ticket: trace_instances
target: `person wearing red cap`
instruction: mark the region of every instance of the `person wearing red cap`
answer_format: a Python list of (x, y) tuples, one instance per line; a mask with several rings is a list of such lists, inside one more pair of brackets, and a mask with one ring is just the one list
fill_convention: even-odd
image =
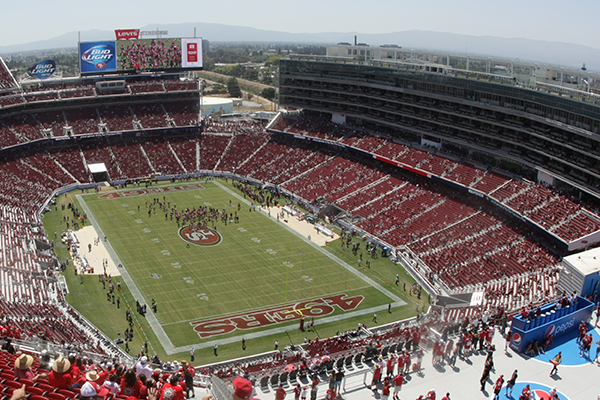
[(234, 392), (233, 395), (233, 400), (247, 400), (251, 399), (254, 391), (252, 384), (246, 379), (240, 377), (236, 377), (233, 381)]

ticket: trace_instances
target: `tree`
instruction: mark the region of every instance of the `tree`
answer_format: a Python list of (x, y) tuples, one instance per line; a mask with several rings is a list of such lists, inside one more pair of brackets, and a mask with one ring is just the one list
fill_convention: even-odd
[(227, 88), (229, 93), (231, 97), (241, 98), (242, 97), (242, 93), (237, 78), (233, 77), (231, 77), (227, 82)]
[(274, 100), (275, 96), (276, 96), (276, 92), (275, 88), (264, 88), (261, 94), (262, 98), (263, 97), (270, 100)]

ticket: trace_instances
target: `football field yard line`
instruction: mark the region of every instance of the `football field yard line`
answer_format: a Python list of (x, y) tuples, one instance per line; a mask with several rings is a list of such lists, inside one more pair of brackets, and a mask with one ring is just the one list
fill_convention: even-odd
[[(273, 305), (259, 306), (257, 307), (233, 312), (229, 312), (218, 314), (202, 316), (203, 319), (211, 319), (233, 315), (239, 314), (248, 313), (278, 306), (279, 304)], [(196, 318), (191, 318), (193, 319), (182, 320), (165, 323), (162, 324), (163, 326), (172, 325), (180, 323), (187, 323), (199, 320)], [(293, 303), (298, 303), (313, 300), (312, 298), (301, 298), (303, 299), (293, 300)], [(346, 293), (343, 291), (339, 291), (341, 292), (329, 293), (328, 292), (327, 296), (337, 295)], [(197, 309), (195, 308), (186, 308), (182, 309), (175, 310), (178, 312)], [(161, 303), (162, 304), (166, 304), (174, 302), (180, 302), (180, 300), (174, 300)], [(365, 287), (353, 289), (353, 290), (357, 290), (369, 288), (366, 285)], [(220, 302), (223, 304), (227, 304), (230, 302)], [(253, 296), (254, 299), (257, 296)]]
[[(298, 237), (318, 251), (361, 279), (388, 297), (401, 305), (406, 305), (407, 303), (402, 300), (397, 296), (357, 270), (344, 261), (333, 254), (325, 250), (318, 245), (307, 239), (303, 235), (284, 223), (278, 222), (274, 216), (269, 216), (261, 210), (261, 214), (266, 218), (268, 218), (274, 223), (282, 225), (290, 232)], [(219, 182), (215, 181), (214, 184), (220, 187), (235, 197), (239, 200), (244, 202), (249, 205), (250, 203), (248, 200), (244, 199), (236, 193), (224, 186)]]
[[(170, 339), (153, 313), (148, 313), (146, 319), (160, 342), (167, 353), (168, 354), (174, 354), (180, 350), (176, 351), (174, 346)], [(129, 274), (126, 268), (120, 268), (121, 277), (127, 286), (134, 299), (145, 299)], [(99, 237), (103, 237), (104, 233), (82, 196), (78, 194), (76, 197), (85, 213), (87, 214), (88, 218), (98, 233)], [(106, 249), (113, 261), (117, 264), (121, 262), (109, 240), (105, 244)]]

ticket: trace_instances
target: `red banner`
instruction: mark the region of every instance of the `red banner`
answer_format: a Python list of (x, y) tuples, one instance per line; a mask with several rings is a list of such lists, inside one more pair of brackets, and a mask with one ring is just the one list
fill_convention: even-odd
[(119, 30), (115, 30), (116, 38), (118, 40), (139, 39), (140, 34), (140, 30), (138, 29), (123, 29)]

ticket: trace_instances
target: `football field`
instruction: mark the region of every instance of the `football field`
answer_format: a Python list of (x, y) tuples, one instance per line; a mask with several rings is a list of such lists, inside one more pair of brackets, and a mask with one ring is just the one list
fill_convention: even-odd
[[(100, 235), (107, 235), (109, 254), (116, 263), (122, 262), (121, 273), (134, 298), (147, 306), (147, 320), (166, 351), (171, 354), (193, 348), (211, 347), (216, 343), (230, 343), (245, 338), (258, 337), (288, 330), (297, 330), (304, 316), (306, 323), (314, 318), (316, 322), (330, 322), (386, 309), (389, 303), (399, 306), (405, 302), (358, 270), (293, 230), (282, 218), (276, 219), (277, 209), (250, 211), (250, 202), (225, 182), (207, 182), (134, 188), (116, 192), (78, 195), (79, 201)], [(212, 222), (204, 228), (179, 225), (169, 211), (175, 204), (178, 211), (202, 207), (212, 207), (238, 217), (240, 221)], [(156, 211), (149, 209), (156, 199), (168, 205), (166, 213), (156, 204)], [(152, 298), (157, 302), (157, 313), (151, 311)]]

